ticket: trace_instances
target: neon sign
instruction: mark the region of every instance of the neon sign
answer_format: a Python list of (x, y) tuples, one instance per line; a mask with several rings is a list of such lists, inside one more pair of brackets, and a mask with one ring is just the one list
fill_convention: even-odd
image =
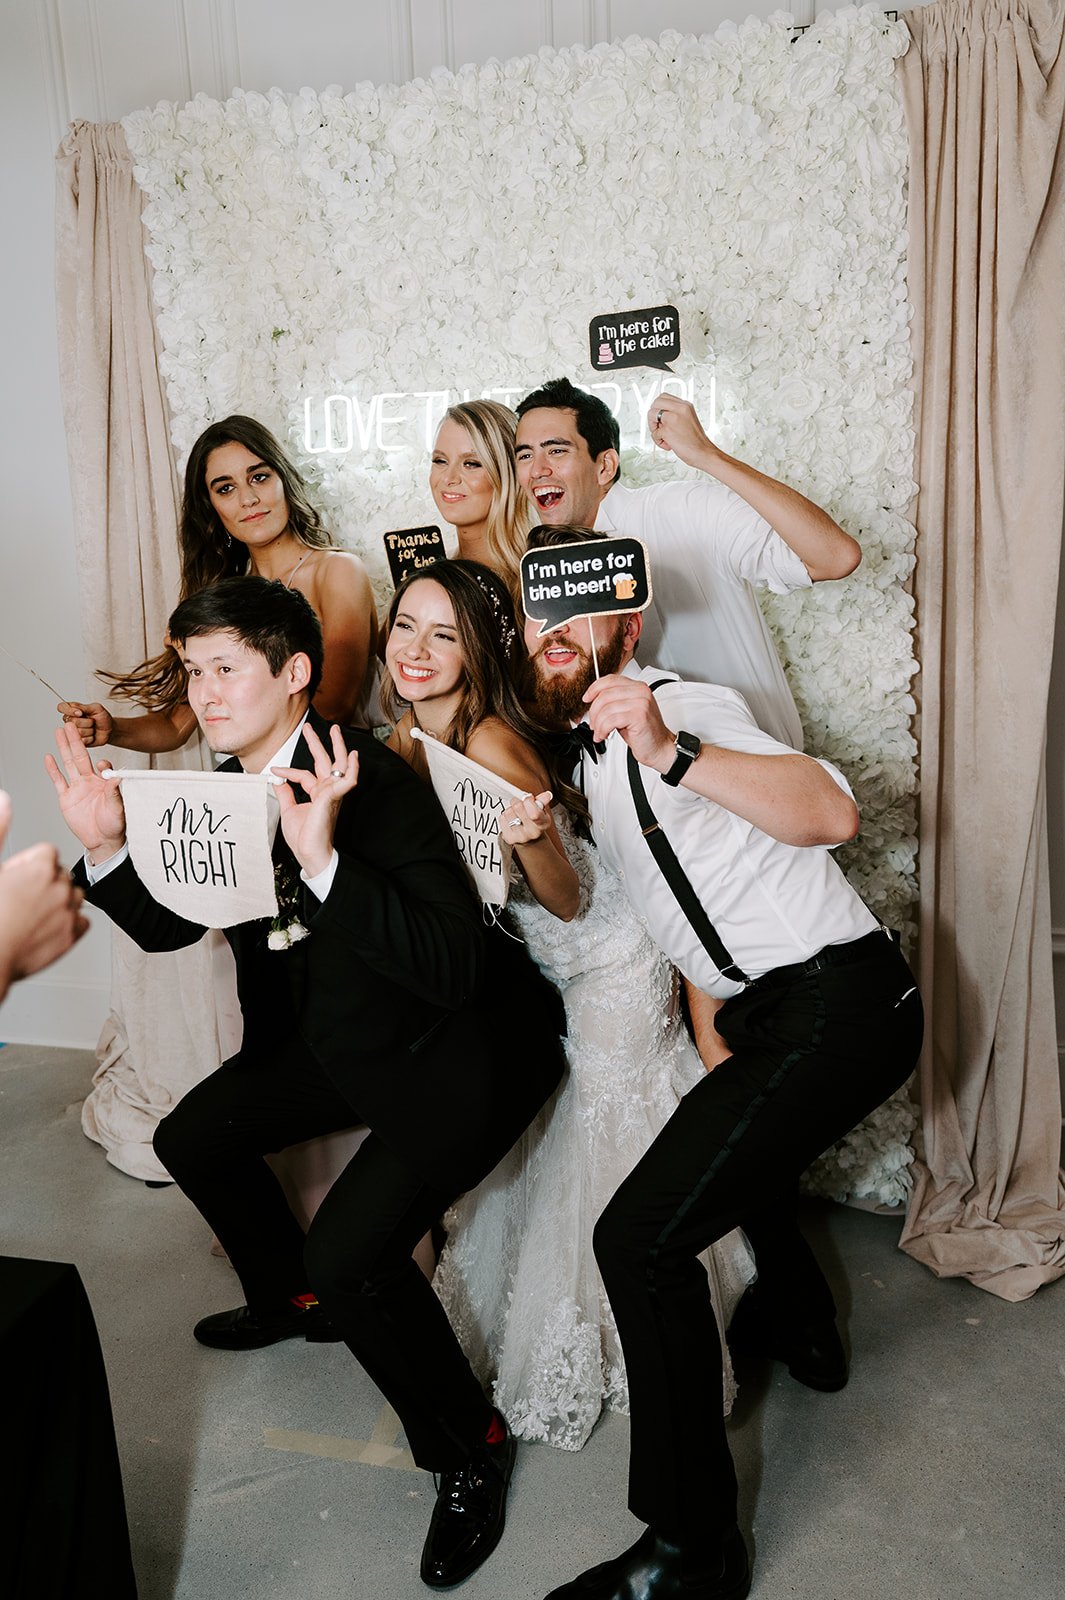
[[(449, 406), (475, 398), (489, 398), (513, 407), (527, 391), (522, 387), (493, 387), (480, 390), (381, 391), (364, 400), (357, 395), (335, 393), (320, 399), (306, 398), (304, 405), (304, 448), (310, 455), (378, 452), (386, 454), (420, 448), (430, 451), (439, 422)], [(642, 383), (595, 382), (584, 387), (600, 395), (620, 424), (623, 442), (648, 448), (647, 410), (655, 396), (665, 390), (695, 403), (695, 379), (668, 375)], [(704, 425), (712, 432), (716, 425), (716, 381), (711, 373)]]

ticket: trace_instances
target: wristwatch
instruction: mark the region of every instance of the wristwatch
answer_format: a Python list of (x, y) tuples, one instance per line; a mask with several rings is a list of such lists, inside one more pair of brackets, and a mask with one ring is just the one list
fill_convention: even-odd
[(694, 734), (681, 730), (675, 737), (676, 758), (671, 767), (660, 776), (663, 783), (673, 787), (677, 786), (699, 754), (702, 747), (700, 739)]

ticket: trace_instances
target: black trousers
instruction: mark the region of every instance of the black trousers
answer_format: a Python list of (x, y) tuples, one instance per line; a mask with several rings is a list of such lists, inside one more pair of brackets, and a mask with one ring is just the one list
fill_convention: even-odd
[(350, 1126), (359, 1119), (306, 1049), (296, 1040), (284, 1063), (250, 1069), (223, 1067), (192, 1089), (158, 1127), (154, 1143), (162, 1162), (223, 1243), (251, 1308), (269, 1311), (311, 1288), (351, 1350), (400, 1416), (412, 1454), (421, 1467), (434, 1472), (460, 1465), (484, 1439), (494, 1413), (458, 1344), (438, 1298), (411, 1256), (415, 1245), (456, 1196), (429, 1186), (371, 1132), (333, 1185), (304, 1236), (264, 1155), (321, 1134)]
[(923, 1030), (922, 1007), (910, 969), (887, 936), (866, 960), (826, 969), (778, 987), (754, 987), (724, 1004), (715, 1022), (734, 1053), (687, 1094), (669, 1122), (608, 1205), (595, 1229), (595, 1250), (623, 1346), (631, 1395), (629, 1509), (663, 1536), (699, 1551), (736, 1521), (737, 1484), (723, 1419), (720, 1338), (699, 1253), (737, 1226), (746, 1230), (759, 1266), (759, 1301), (786, 1326), (832, 1314), (831, 1293), (795, 1222), (793, 1198), (798, 1177), (812, 1161), (904, 1083), (915, 1065)]

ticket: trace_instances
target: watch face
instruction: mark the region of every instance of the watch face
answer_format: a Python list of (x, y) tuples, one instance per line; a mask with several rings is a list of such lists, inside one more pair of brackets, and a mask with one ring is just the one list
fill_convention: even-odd
[(701, 742), (698, 737), (685, 731), (678, 732), (675, 743), (678, 755), (685, 755), (692, 759), (698, 756), (701, 746)]

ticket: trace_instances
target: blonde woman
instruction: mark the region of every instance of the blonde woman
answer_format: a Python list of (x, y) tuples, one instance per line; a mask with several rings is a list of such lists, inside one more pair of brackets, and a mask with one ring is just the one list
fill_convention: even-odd
[(440, 421), (431, 458), (430, 490), (441, 517), (455, 529), (458, 537), (458, 557), (487, 565), (504, 581), (516, 600), (519, 594), (519, 566), (531, 520), (527, 500), (518, 485), (514, 452), (515, 414), (500, 403), (483, 398), (451, 406)]

